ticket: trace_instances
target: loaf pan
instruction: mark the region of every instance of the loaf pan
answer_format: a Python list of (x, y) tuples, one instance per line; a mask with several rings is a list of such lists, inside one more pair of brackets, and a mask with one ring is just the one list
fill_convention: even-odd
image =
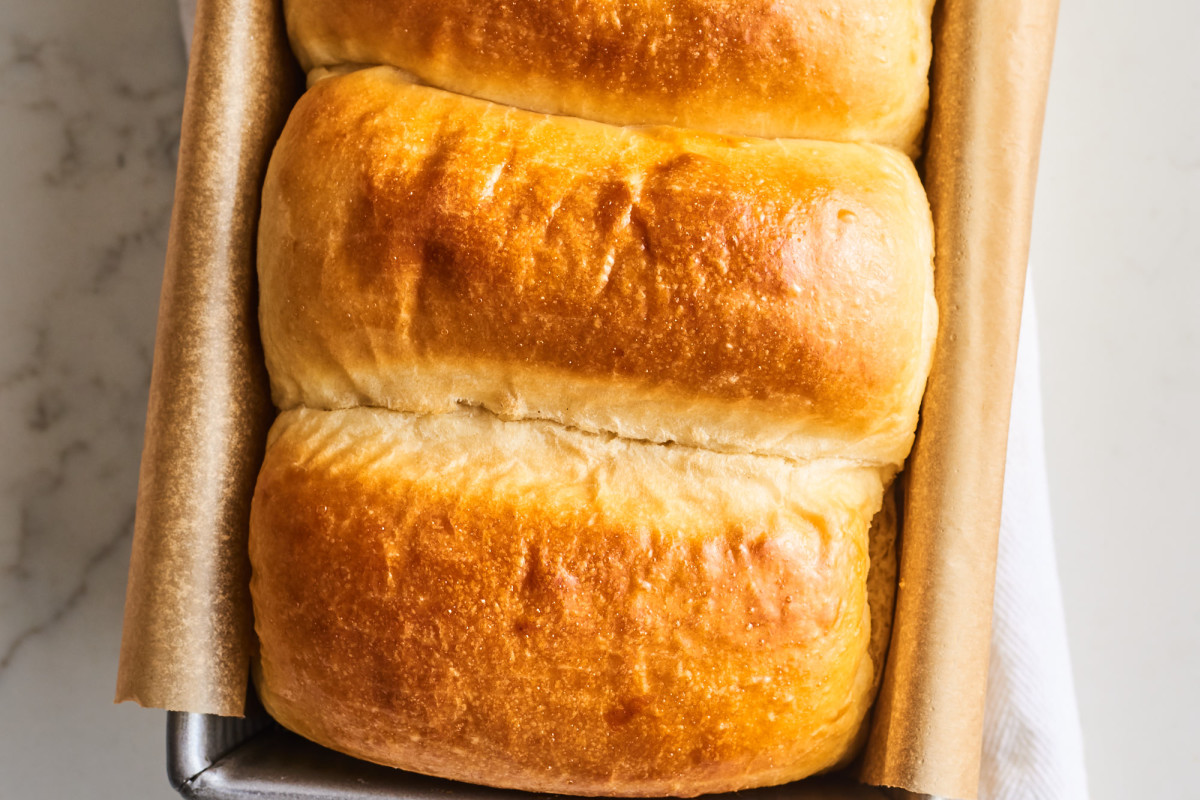
[[(518, 797), (523, 793), (459, 784), (375, 766), (322, 749), (279, 728), (245, 688), (253, 643), (245, 546), (249, 501), (272, 414), (256, 321), (254, 247), (260, 189), (269, 152), (304, 81), (287, 47), (279, 0), (199, 0), (181, 139), (180, 163), (158, 328), (116, 698), (168, 710), (169, 781), (184, 796), (198, 798)], [(888, 796), (860, 782), (963, 798), (974, 796), (978, 779), (991, 601), (1009, 409), (1040, 136), (1058, 0), (940, 0), (935, 10), (931, 118), (923, 171), (936, 227), (936, 289), (942, 320), (917, 443), (908, 470), (896, 626), (865, 760), (846, 772), (777, 788), (738, 793), (738, 797), (832, 800)]]

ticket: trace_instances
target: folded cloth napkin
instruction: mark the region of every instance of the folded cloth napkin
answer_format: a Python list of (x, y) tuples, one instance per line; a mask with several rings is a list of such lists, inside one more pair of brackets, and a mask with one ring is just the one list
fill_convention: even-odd
[[(1063, 611), (1054, 550), (1044, 451), (1036, 319), (1030, 286), (1027, 282), (1013, 397), (997, 569), (990, 668), (987, 693), (980, 800), (1087, 800), (1081, 733), (1068, 652)], [(190, 47), (196, 0), (179, 0), (184, 44)]]

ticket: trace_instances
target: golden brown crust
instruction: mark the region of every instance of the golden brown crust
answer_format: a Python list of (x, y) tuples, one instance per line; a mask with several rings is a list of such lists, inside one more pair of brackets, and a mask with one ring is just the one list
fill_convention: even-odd
[(873, 665), (868, 652), (867, 523), (881, 502), (881, 470), (653, 445), (575, 432), (542, 422), (505, 422), (475, 411), (425, 417), (375, 410), (285, 412), (275, 424), (254, 499), (251, 521), (252, 590), (262, 655), (257, 677), (263, 702), (278, 721), (315, 741), (357, 756), (420, 772), (494, 785), (579, 794), (694, 794), (786, 782), (844, 760), (871, 701)]
[(832, 454), (878, 464), (899, 464), (909, 449), (936, 326), (931, 273), (932, 237), (928, 206), (911, 162), (892, 151), (869, 146), (737, 139), (666, 128), (628, 129), (519, 111), (409, 84), (394, 71), (383, 67), (320, 81), (300, 100), (276, 149), (265, 186), (259, 244), (262, 332), (276, 403), (282, 408), (376, 406), (425, 412), (451, 410), (458, 402), (484, 406), (509, 418), (539, 417), (627, 437), (808, 458)]
[(393, 65), (412, 72), (431, 85), (532, 110), (578, 116), (616, 124), (669, 124), (738, 135), (878, 142), (916, 153), (927, 105), (931, 0), (587, 0), (510, 0), (499, 4), (468, 0), (286, 0), (285, 9), (291, 42), (305, 69), (349, 63)]

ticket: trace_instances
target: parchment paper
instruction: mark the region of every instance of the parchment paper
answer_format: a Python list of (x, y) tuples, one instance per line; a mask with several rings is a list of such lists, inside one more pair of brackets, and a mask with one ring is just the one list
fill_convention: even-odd
[(896, 621), (882, 688), (861, 774), (864, 782), (959, 798), (974, 798), (978, 784), (992, 604), (1010, 406), (1044, 108), (1057, 13), (1057, 0), (942, 0), (935, 13), (932, 113), (924, 177), (935, 223), (935, 288), (940, 314), (937, 348), (924, 400), (917, 442), (908, 464)]
[(251, 637), (246, 542), (250, 498), (263, 451), (271, 409), (256, 320), (254, 249), (260, 191), (268, 156), (299, 88), (276, 5), (268, 0), (204, 0), (199, 3), (183, 117), (175, 197), (159, 313), (116, 693), (116, 701), (133, 700), (150, 707), (238, 716), (243, 714)]

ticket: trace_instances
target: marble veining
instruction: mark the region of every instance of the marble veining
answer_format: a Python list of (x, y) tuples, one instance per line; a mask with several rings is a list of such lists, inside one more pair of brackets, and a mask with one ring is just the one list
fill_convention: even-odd
[(179, 70), (159, 76), (127, 75), (107, 64), (90, 62), (61, 39), (12, 32), (0, 44), (0, 100), (6, 120), (6, 152), (19, 156), (5, 165), (5, 185), (21, 187), (9, 196), (5, 235), (7, 270), (2, 329), (5, 345), (0, 354), (0, 405), (5, 421), (0, 487), (7, 512), (0, 525), (0, 678), (25, 643), (61, 618), (86, 597), (89, 573), (130, 533), (137, 465), (152, 347), (154, 317), (169, 215), (181, 102)]
[[(33, 766), (40, 709), (53, 707), (74, 683), (103, 685), (94, 702), (110, 703), (123, 595), (159, 290), (171, 205), (185, 72), (175, 6), (169, 2), (124, 0), (103, 4), (53, 0), (0, 6), (0, 246), (0, 634), (0, 746), (0, 796), (24, 786), (24, 796), (52, 796), (32, 788), (46, 773)], [(165, 797), (169, 794), (159, 762), (145, 765)], [(80, 742), (106, 730), (77, 720)], [(57, 735), (58, 758), (68, 758), (74, 744)], [(118, 783), (96, 796), (124, 796)], [(161, 715), (144, 718), (161, 733)], [(160, 750), (144, 755), (157, 762)]]

